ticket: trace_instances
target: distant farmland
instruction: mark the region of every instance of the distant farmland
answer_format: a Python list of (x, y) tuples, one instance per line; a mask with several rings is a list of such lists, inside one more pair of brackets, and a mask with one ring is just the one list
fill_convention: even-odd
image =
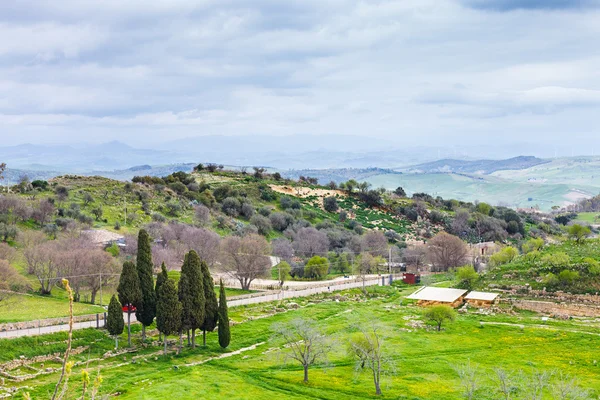
[[(511, 181), (493, 176), (473, 176), (440, 173), (436, 174), (384, 174), (372, 176), (367, 179), (374, 187), (384, 187), (391, 190), (401, 185), (409, 195), (418, 192), (424, 192), (432, 195), (468, 201), (478, 200), (496, 205), (501, 204), (517, 207), (531, 207), (537, 205), (542, 209), (548, 210), (555, 205), (561, 206), (576, 199), (575, 194), (584, 197), (596, 195), (600, 189), (592, 186), (582, 185), (555, 184)], [(578, 189), (577, 193), (572, 189)]]

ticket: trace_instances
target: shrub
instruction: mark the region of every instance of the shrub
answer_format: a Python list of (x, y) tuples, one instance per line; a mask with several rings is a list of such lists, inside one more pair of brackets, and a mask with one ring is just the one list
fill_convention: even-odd
[(575, 281), (579, 279), (579, 273), (576, 271), (569, 270), (565, 269), (566, 270), (563, 270), (559, 273), (558, 278), (559, 282), (564, 285), (569, 285), (573, 283)]
[(270, 232), (272, 228), (269, 218), (259, 214), (255, 214), (250, 220), (250, 223), (257, 227), (258, 232), (262, 235), (267, 236)]
[(241, 207), (241, 215), (248, 219), (249, 219), (253, 216), (255, 211), (253, 206), (249, 203), (243, 203)]
[(237, 217), (239, 214), (241, 210), (241, 204), (237, 198), (232, 197), (228, 197), (223, 200), (222, 207), (222, 211), (226, 214), (233, 217)]
[(329, 212), (336, 212), (339, 208), (339, 206), (335, 197), (331, 196), (329, 197), (325, 197), (323, 200), (323, 205), (325, 210)]
[(492, 255), (489, 262), (492, 267), (497, 266), (509, 263), (513, 261), (519, 254), (518, 250), (513, 247), (509, 246), (504, 248), (498, 252)]
[(329, 262), (327, 258), (319, 256), (314, 256), (309, 259), (304, 268), (304, 276), (308, 278), (315, 279), (319, 280), (325, 278), (328, 272), (329, 268)]
[(473, 266), (468, 265), (468, 266), (459, 267), (456, 271), (456, 277), (459, 281), (461, 286), (469, 290), (471, 290), (476, 281), (480, 278)]

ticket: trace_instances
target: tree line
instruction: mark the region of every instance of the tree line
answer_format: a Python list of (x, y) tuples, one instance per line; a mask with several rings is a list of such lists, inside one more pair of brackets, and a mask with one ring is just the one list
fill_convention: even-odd
[(192, 348), (196, 348), (196, 330), (203, 331), (203, 345), (206, 346), (206, 333), (211, 332), (218, 327), (219, 343), (225, 349), (230, 343), (229, 321), (224, 286), (220, 282), (220, 295), (218, 301), (214, 289), (214, 282), (207, 265), (193, 249), (185, 255), (178, 284), (169, 277), (164, 262), (155, 282), (153, 278), (153, 267), (150, 237), (143, 228), (138, 234), (136, 262), (126, 261), (123, 265), (117, 289), (118, 295), (111, 298), (107, 320), (107, 327), (111, 335), (117, 336), (124, 331), (123, 311), (127, 314), (128, 345), (131, 346), (131, 315), (135, 313), (136, 319), (142, 324), (142, 341), (146, 341), (146, 330), (156, 319), (156, 327), (163, 337), (165, 355), (167, 350), (167, 337), (178, 334), (181, 349), (185, 332), (188, 336), (188, 343)]

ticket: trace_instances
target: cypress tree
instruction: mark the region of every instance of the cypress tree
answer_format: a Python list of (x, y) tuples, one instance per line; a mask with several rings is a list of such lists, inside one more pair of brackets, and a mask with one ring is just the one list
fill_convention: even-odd
[(157, 305), (157, 328), (164, 336), (164, 354), (167, 355), (167, 336), (179, 332), (181, 328), (181, 322), (182, 306), (178, 299), (177, 289), (175, 288), (175, 284), (172, 279), (168, 279), (161, 285)]
[(206, 347), (206, 331), (213, 331), (217, 325), (218, 315), (218, 304), (214, 288), (214, 282), (207, 265), (203, 260), (201, 263), (201, 268), (203, 276), (203, 283), (205, 302), (205, 308), (204, 321), (200, 327), (203, 331), (203, 346)]
[(136, 318), (142, 325), (142, 339), (146, 340), (145, 328), (153, 323), (156, 313), (156, 297), (153, 276), (153, 267), (151, 251), (150, 238), (145, 229), (140, 229), (138, 237), (137, 262), (136, 267), (142, 295), (142, 300), (140, 305), (136, 311)]
[(135, 264), (128, 261), (123, 264), (123, 268), (120, 277), (119, 284), (117, 289), (119, 300), (123, 306), (129, 306), (127, 313), (128, 318), (127, 322), (128, 328), (128, 345), (131, 346), (131, 323), (130, 319), (132, 311), (130, 311), (132, 307), (138, 307), (141, 301), (142, 296), (141, 292)]
[(203, 277), (200, 259), (196, 252), (192, 249), (185, 257), (184, 263), (181, 269), (181, 275), (179, 285), (179, 298), (182, 304), (183, 309), (182, 314), (182, 330), (192, 330), (192, 348), (195, 348), (195, 330), (199, 328), (204, 321), (205, 305), (205, 301), (203, 283)]
[(161, 272), (157, 274), (157, 277), (155, 287), (155, 294), (157, 299), (158, 299), (158, 295), (160, 288), (160, 287), (168, 278), (168, 274), (165, 263), (163, 262), (161, 266)]
[[(155, 291), (156, 299), (158, 299), (158, 296), (161, 285), (168, 279), (168, 274), (165, 263), (163, 262), (161, 266), (161, 272), (157, 274), (157, 277), (155, 287)], [(159, 340), (162, 340), (162, 333), (159, 332)]]
[(114, 336), (115, 340), (115, 348), (118, 349), (118, 335), (122, 334), (124, 329), (124, 322), (123, 315), (122, 306), (118, 299), (116, 295), (112, 295), (108, 308), (108, 313), (106, 322), (106, 326), (108, 331), (110, 335)]
[(219, 310), (218, 313), (218, 336), (219, 344), (222, 348), (226, 348), (229, 346), (231, 337), (228, 314), (228, 310), (225, 292), (225, 289), (223, 285), (222, 278), (220, 281)]

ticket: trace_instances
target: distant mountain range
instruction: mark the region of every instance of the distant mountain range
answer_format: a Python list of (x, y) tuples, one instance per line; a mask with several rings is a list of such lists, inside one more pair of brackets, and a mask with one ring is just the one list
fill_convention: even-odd
[(548, 163), (551, 161), (530, 156), (520, 156), (503, 160), (468, 160), (444, 159), (417, 165), (402, 169), (402, 171), (413, 173), (457, 173), (489, 175), (497, 171), (506, 170), (520, 170), (530, 168), (539, 165)]

